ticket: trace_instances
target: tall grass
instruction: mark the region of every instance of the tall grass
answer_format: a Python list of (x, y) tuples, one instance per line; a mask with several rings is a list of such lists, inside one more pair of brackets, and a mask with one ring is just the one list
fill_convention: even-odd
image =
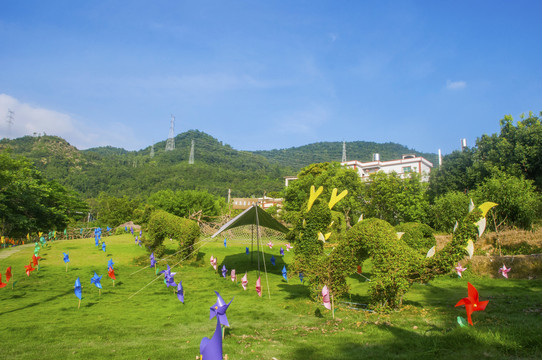
[[(335, 319), (321, 304), (310, 299), (308, 289), (293, 273), (286, 283), (280, 271), (291, 262), (294, 254), (278, 255), (283, 242), (276, 242), (272, 250), (265, 248), (270, 298), (261, 263), (263, 296), (258, 297), (254, 288), (258, 272), (257, 259), (245, 254), (245, 246), (251, 247), (249, 242), (229, 240), (225, 248), (222, 239), (205, 242), (194, 261), (181, 263), (173, 268), (176, 281), (182, 280), (185, 291), (185, 304), (179, 303), (172, 287), (167, 289), (161, 278), (157, 280), (153, 269), (148, 268), (148, 257), (144, 249), (134, 244), (132, 235), (104, 237), (107, 253), (94, 246), (94, 239), (58, 241), (41, 250), (40, 270), (27, 277), (24, 270), (33, 252), (33, 247), (25, 247), (0, 261), (0, 272), (12, 265), (15, 283), (0, 289), (0, 359), (97, 359), (114, 357), (120, 359), (194, 359), (199, 353), (199, 344), (203, 336), (211, 337), (216, 324), (215, 319), (209, 321), (209, 307), (216, 302), (215, 289), (227, 301), (234, 299), (227, 312), (231, 327), (226, 329), (223, 347), (230, 359), (392, 359), (529, 358), (542, 358), (542, 281), (495, 279), (476, 277), (465, 272), (463, 280), (451, 275), (434, 280), (429, 285), (415, 285), (408, 294), (400, 311), (385, 313), (370, 313), (362, 304), (367, 303), (368, 282), (363, 276), (353, 275), (348, 279), (352, 289), (348, 298), (337, 300)], [(465, 308), (453, 308), (456, 302), (467, 295), (467, 280), (476, 286), (482, 299), (490, 301), (486, 311), (473, 313), (474, 327), (460, 328), (456, 321), (457, 316), (465, 316)], [(219, 269), (224, 263), (229, 271), (226, 280), (209, 265), (210, 255), (218, 257)], [(78, 276), (83, 284), (83, 298), (80, 309), (72, 288)], [(94, 271), (103, 276), (101, 296), (90, 280)], [(116, 285), (107, 277), (107, 261), (112, 258), (115, 264)], [(249, 279), (249, 290), (243, 290), (239, 281), (246, 271)], [(70, 261), (67, 273), (61, 254), (69, 251)], [(234, 267), (238, 275), (238, 283), (230, 281), (229, 272)], [(364, 276), (370, 279), (370, 264), (364, 264)], [(179, 262), (173, 255), (169, 260), (170, 266)], [(277, 264), (273, 267), (269, 260), (273, 254)], [(160, 269), (165, 269), (165, 262), (159, 262)], [(170, 244), (169, 254), (174, 252), (174, 245)]]

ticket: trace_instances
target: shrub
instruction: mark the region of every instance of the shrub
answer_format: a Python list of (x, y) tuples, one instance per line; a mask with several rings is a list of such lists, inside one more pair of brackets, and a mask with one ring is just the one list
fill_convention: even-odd
[(442, 231), (447, 233), (451, 233), (456, 222), (460, 221), (467, 215), (468, 211), (469, 197), (462, 192), (456, 191), (451, 191), (437, 198), (432, 206), (432, 216), (431, 221), (434, 229), (438, 231)]
[(193, 245), (200, 235), (200, 229), (196, 222), (191, 220), (179, 217), (168, 213), (162, 210), (157, 210), (152, 213), (149, 219), (147, 234), (148, 236), (143, 241), (148, 248), (155, 253), (155, 257), (163, 255), (165, 249), (163, 243), (164, 239), (171, 238), (179, 241), (179, 253), (182, 258), (193, 256)]
[(407, 245), (416, 250), (422, 254), (425, 255), (429, 249), (436, 245), (436, 240), (433, 234), (433, 229), (429, 226), (424, 224), (413, 222), (405, 223), (396, 226), (395, 229), (398, 232), (402, 232), (404, 233), (401, 238)]

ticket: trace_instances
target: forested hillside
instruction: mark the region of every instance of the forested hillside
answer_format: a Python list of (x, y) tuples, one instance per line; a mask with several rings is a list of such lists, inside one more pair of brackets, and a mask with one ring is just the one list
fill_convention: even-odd
[[(314, 163), (328, 162), (333, 161), (341, 161), (343, 146), (342, 142), (320, 142), (303, 146), (277, 150), (256, 151), (253, 153), (261, 155), (272, 161), (277, 162), (283, 166), (290, 166), (297, 170)], [(381, 161), (399, 159), (404, 154), (414, 154), (425, 157), (435, 165), (437, 164), (437, 155), (433, 153), (422, 153), (399, 144), (393, 143), (380, 143), (360, 141), (346, 142), (346, 146), (347, 160), (358, 160), (364, 162), (371, 161), (373, 153), (379, 153)]]
[[(236, 150), (205, 133), (195, 130), (191, 130), (175, 136), (175, 150), (165, 151), (166, 140), (154, 144), (154, 156), (151, 158), (151, 146), (138, 151), (129, 151), (111, 146), (94, 148), (80, 151), (61, 138), (54, 136), (27, 136), (12, 140), (4, 139), (0, 140), (0, 149), (10, 148), (14, 155), (22, 155), (33, 161), (45, 177), (77, 191), (85, 198), (95, 198), (101, 191), (113, 196), (127, 196), (145, 198), (158, 191), (167, 189), (176, 190), (203, 190), (226, 198), (228, 189), (232, 189), (232, 196), (262, 196), (263, 192), (280, 191), (284, 185), (283, 176), (294, 175), (303, 167), (313, 163), (321, 162), (340, 161), (342, 153), (342, 142), (322, 142), (289, 149), (251, 152)], [(347, 143), (347, 158), (369, 162), (373, 153), (379, 153), (381, 160), (399, 159), (402, 154), (416, 152), (401, 145), (391, 143), (381, 144), (360, 141)], [(195, 164), (188, 163), (192, 139), (195, 144), (194, 152)], [(418, 153), (435, 162), (435, 155)]]

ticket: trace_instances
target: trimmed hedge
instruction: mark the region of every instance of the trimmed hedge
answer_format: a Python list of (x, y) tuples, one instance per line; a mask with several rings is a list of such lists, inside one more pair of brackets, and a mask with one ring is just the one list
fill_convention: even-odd
[(179, 256), (183, 258), (194, 256), (193, 249), (194, 244), (200, 236), (200, 230), (197, 222), (174, 215), (161, 210), (156, 210), (151, 214), (148, 222), (147, 231), (148, 238), (143, 239), (145, 246), (151, 249), (149, 250), (155, 253), (155, 256), (162, 256), (165, 249), (163, 242), (166, 239), (173, 239), (179, 242)]
[(407, 245), (425, 255), (432, 247), (436, 245), (436, 240), (433, 234), (434, 233), (433, 229), (429, 226), (421, 223), (413, 222), (408, 222), (396, 226), (395, 229), (398, 232), (403, 232), (404, 234), (401, 238)]

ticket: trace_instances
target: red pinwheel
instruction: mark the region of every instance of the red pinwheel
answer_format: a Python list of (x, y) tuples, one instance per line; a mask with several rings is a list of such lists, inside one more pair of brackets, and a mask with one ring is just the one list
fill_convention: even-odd
[(41, 259), (40, 255), (39, 257), (38, 255), (37, 258), (35, 254), (32, 255), (32, 259), (33, 265), (34, 267), (38, 265), (39, 259)]
[(7, 284), (10, 280), (12, 276), (11, 271), (11, 266), (7, 268), (6, 273), (6, 282)]
[(36, 269), (32, 267), (32, 263), (28, 264), (30, 265), (25, 265), (26, 272), (27, 276), (30, 276), (30, 273)]
[(113, 268), (111, 267), (109, 267), (108, 271), (108, 275), (111, 279), (115, 280), (116, 278), (115, 279), (115, 274)]
[(468, 320), (469, 324), (474, 325), (471, 318), (471, 314), (475, 311), (484, 311), (489, 301), (479, 301), (479, 297), (478, 292), (474, 286), (468, 282), (468, 297), (461, 299), (455, 306), (465, 305)]
[(0, 272), (0, 288), (2, 288), (6, 286), (7, 284), (8, 283), (3, 283), (2, 280), (2, 275)]

